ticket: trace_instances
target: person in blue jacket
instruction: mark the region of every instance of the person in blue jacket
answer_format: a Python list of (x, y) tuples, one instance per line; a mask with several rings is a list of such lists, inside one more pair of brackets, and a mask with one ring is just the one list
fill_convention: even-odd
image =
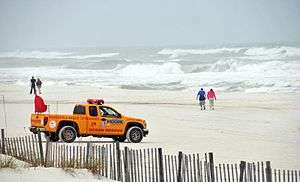
[(201, 110), (205, 110), (205, 105), (206, 95), (204, 90), (202, 89), (204, 88), (201, 88), (198, 93), (196, 99), (199, 100), (199, 104), (201, 108)]

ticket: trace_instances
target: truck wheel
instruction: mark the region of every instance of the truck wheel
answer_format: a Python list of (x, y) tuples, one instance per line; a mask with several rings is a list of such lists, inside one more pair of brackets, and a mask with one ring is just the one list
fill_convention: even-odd
[(141, 128), (136, 126), (132, 127), (130, 127), (127, 131), (126, 136), (127, 140), (131, 143), (137, 143), (141, 142), (141, 141), (143, 138), (143, 133)]
[(77, 133), (75, 129), (71, 126), (64, 126), (64, 127), (60, 129), (59, 134), (59, 136), (60, 140), (65, 141), (63, 142), (71, 143), (76, 139)]
[(58, 137), (57, 133), (49, 133), (48, 137), (47, 135), (46, 137), (47, 141), (54, 142), (60, 141), (59, 140), (59, 135)]
[(123, 142), (127, 139), (126, 138), (125, 136), (120, 136), (122, 137), (114, 137), (113, 140), (116, 141)]

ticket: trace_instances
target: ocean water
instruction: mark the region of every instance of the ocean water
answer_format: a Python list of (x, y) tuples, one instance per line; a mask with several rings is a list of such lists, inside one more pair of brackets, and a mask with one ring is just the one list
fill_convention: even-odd
[(70, 85), (89, 86), (105, 88), (106, 87), (116, 87), (124, 89), (145, 90), (175, 90), (204, 87), (205, 88), (214, 88), (220, 91), (235, 92), (233, 91), (250, 92), (300, 92), (300, 46), (296, 45), (278, 45), (274, 46), (266, 45), (261, 45), (257, 46), (237, 46), (215, 47), (182, 47), (124, 48), (84, 48), (40, 50), (16, 50), (0, 52), (0, 85), (15, 85), (28, 86), (31, 76), (40, 77), (45, 85), (55, 85), (66, 86)]

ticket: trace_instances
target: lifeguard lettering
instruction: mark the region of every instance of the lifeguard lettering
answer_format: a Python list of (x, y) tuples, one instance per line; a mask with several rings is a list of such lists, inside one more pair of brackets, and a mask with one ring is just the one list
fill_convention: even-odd
[(122, 130), (120, 129), (105, 129), (106, 132), (122, 132)]
[(113, 120), (108, 120), (107, 123), (116, 124), (122, 124), (124, 122), (121, 120), (111, 119)]
[[(64, 119), (73, 120), (77, 120), (81, 121), (83, 120), (85, 121), (87, 119), (86, 116), (69, 116), (55, 115), (51, 115), (49, 119), (55, 120), (56, 119)], [(98, 118), (89, 118), (89, 120), (93, 120), (96, 121), (100, 119)]]
[(89, 131), (93, 132), (98, 131), (102, 131), (102, 132), (106, 130), (103, 129), (95, 128), (90, 128)]
[(109, 132), (122, 132), (122, 130), (120, 129), (103, 129), (95, 128), (91, 128), (88, 130), (92, 132), (95, 131)]

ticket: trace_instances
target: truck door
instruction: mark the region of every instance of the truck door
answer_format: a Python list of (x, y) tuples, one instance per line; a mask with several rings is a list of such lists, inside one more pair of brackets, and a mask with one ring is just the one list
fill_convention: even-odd
[(91, 105), (93, 106), (88, 106), (88, 127), (87, 125), (88, 134), (101, 135), (105, 129), (101, 128), (101, 123), (100, 116), (97, 106), (95, 106)]
[(123, 132), (123, 125), (124, 121), (122, 119), (121, 114), (112, 108), (107, 106), (99, 106), (99, 110), (101, 115), (101, 127), (104, 128), (105, 135), (121, 135)]

